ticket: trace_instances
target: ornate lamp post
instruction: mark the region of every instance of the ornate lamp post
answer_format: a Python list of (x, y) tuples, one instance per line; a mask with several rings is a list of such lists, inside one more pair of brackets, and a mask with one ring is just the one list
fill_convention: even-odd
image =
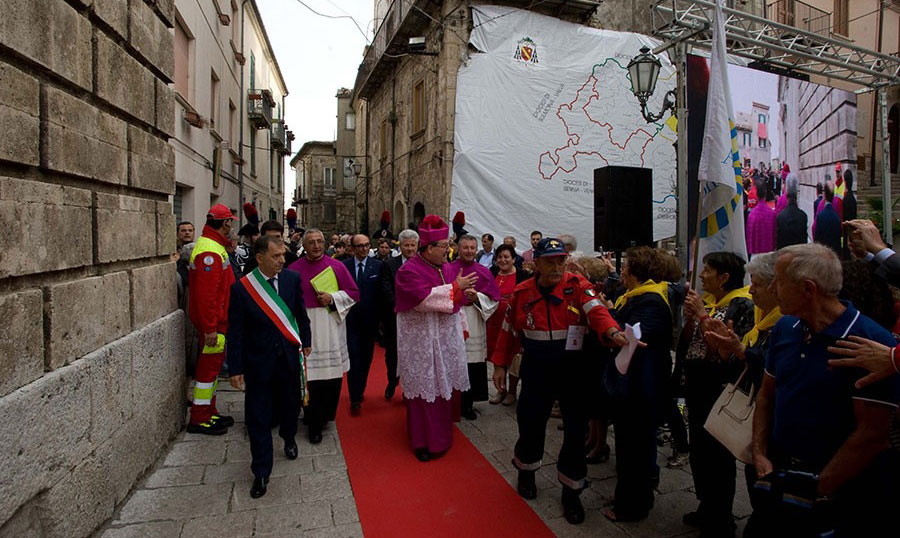
[(632, 59), (628, 65), (632, 91), (640, 102), (642, 115), (648, 123), (654, 123), (663, 118), (667, 111), (674, 110), (676, 104), (675, 91), (671, 90), (665, 94), (662, 109), (657, 115), (647, 112), (647, 102), (655, 90), (661, 66), (660, 60), (650, 52), (649, 47), (642, 47), (639, 54)]
[(647, 111), (647, 103), (655, 90), (662, 62), (646, 47), (642, 47), (639, 54), (630, 61), (628, 68), (632, 91), (640, 102), (642, 115), (646, 122), (651, 123), (659, 122), (668, 112), (675, 114), (678, 122), (676, 149), (676, 198), (677, 202), (676, 243), (677, 255), (684, 269), (688, 269), (688, 193), (687, 162), (687, 117), (685, 84), (686, 76), (685, 62), (686, 54), (684, 43), (678, 43), (675, 47), (672, 57), (676, 68), (677, 90), (670, 90), (664, 96), (661, 110), (657, 115)]

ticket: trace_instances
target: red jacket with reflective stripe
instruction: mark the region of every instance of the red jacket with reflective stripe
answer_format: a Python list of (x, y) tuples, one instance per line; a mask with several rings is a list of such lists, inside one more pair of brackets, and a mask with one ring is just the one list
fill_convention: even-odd
[(229, 242), (226, 238), (210, 227), (204, 226), (203, 232), (192, 253), (189, 274), (189, 316), (192, 323), (202, 338), (203, 334), (216, 332), (224, 334), (227, 330), (228, 305), (231, 285), (235, 282), (235, 276), (229, 264), (228, 256), (225, 246)]
[(577, 325), (586, 326), (597, 333), (600, 340), (605, 342), (605, 334), (611, 327), (620, 328), (607, 309), (599, 299), (591, 283), (582, 276), (567, 271), (547, 299), (543, 296), (537, 286), (537, 278), (531, 278), (519, 284), (515, 290), (506, 313), (504, 323), (499, 334), (494, 353), (489, 359), (497, 366), (507, 366), (521, 347), (520, 338), (545, 341), (565, 340), (569, 326)]

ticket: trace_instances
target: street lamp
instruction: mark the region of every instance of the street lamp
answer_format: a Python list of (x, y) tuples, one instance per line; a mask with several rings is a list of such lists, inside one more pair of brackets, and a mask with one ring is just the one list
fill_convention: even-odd
[(642, 47), (639, 54), (630, 61), (627, 68), (629, 72), (631, 84), (631, 90), (640, 102), (642, 115), (647, 123), (653, 123), (662, 119), (666, 112), (675, 108), (675, 90), (669, 90), (664, 97), (662, 110), (657, 114), (649, 113), (646, 108), (647, 102), (654, 92), (661, 66), (660, 60), (650, 52), (649, 47)]

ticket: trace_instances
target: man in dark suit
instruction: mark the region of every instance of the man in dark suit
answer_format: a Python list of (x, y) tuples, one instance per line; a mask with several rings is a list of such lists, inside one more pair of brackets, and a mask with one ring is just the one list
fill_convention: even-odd
[(368, 256), (370, 241), (366, 235), (359, 234), (350, 238), (352, 257), (342, 261), (355, 280), (360, 293), (360, 300), (352, 306), (347, 316), (347, 340), (350, 363), (350, 369), (347, 374), (348, 388), (351, 404), (351, 412), (354, 416), (359, 414), (374, 351), (374, 347), (377, 331), (377, 324), (371, 322), (379, 316), (379, 306), (382, 301), (381, 274), (381, 261), (376, 258)]
[(841, 219), (832, 204), (834, 197), (834, 184), (827, 180), (824, 187), (824, 195), (825, 203), (823, 209), (816, 217), (814, 231), (814, 242), (826, 245), (832, 249), (839, 257), (841, 249)]
[(787, 204), (776, 217), (776, 249), (795, 244), (805, 244), (807, 240), (807, 215), (798, 206), (798, 179), (792, 174), (786, 179), (786, 192)]
[(382, 275), (381, 279), (383, 302), (383, 315), (381, 319), (385, 343), (385, 361), (387, 368), (388, 383), (384, 395), (386, 400), (393, 399), (399, 380), (397, 373), (397, 343), (395, 301), (395, 281), (396, 275), (402, 265), (416, 254), (418, 247), (419, 237), (417, 232), (411, 229), (404, 229), (398, 236), (401, 255), (388, 258), (382, 265)]
[[(250, 441), (254, 482), (250, 492), (251, 497), (258, 498), (265, 494), (273, 463), (273, 446), (271, 434), (273, 416), (280, 418), (279, 434), (284, 440), (284, 452), (289, 459), (295, 459), (299, 455), (295, 440), (300, 404), (301, 365), (300, 361), (301, 345), (304, 356), (309, 354), (311, 340), (310, 324), (305, 308), (298, 274), (290, 271), (282, 272), (286, 247), (280, 238), (264, 234), (254, 245), (257, 269), (232, 285), (229, 308), (228, 355), (232, 386), (242, 390), (246, 384), (245, 407), (246, 424)], [(291, 320), (296, 321), (296, 327), (292, 327)]]

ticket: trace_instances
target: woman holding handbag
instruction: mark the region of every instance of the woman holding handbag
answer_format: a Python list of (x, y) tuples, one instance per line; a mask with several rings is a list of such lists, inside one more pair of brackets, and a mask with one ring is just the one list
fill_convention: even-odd
[(702, 270), (699, 275), (705, 293), (702, 299), (693, 289), (689, 291), (684, 305), (685, 325), (678, 351), (684, 370), (686, 399), (689, 412), (689, 427), (691, 447), (690, 459), (696, 495), (700, 503), (697, 511), (684, 514), (683, 523), (700, 528), (702, 537), (728, 538), (734, 535), (735, 526), (732, 515), (736, 470), (734, 456), (703, 428), (711, 410), (726, 384), (735, 381), (743, 368), (743, 362), (737, 359), (722, 360), (715, 349), (708, 345), (703, 335), (715, 320), (731, 324), (733, 331), (742, 338), (753, 327), (753, 305), (748, 288), (744, 287), (745, 261), (733, 252), (714, 252), (704, 256)]
[(650, 278), (657, 261), (657, 251), (649, 247), (632, 247), (627, 250), (621, 280), (627, 291), (615, 302), (614, 317), (623, 328), (626, 323), (633, 325), (640, 323), (641, 339), (646, 345), (636, 349), (625, 373), (620, 372), (613, 361), (609, 361), (606, 373), (606, 386), (611, 398), (615, 431), (617, 479), (614, 506), (604, 516), (613, 521), (635, 521), (645, 518), (653, 504), (653, 484), (655, 476), (651, 464), (656, 458), (656, 427), (666, 410), (667, 394), (666, 386), (671, 368), (672, 316), (669, 306), (667, 282), (655, 282)]
[[(505, 317), (509, 302), (517, 285), (532, 276), (523, 270), (515, 267), (515, 249), (510, 245), (505, 244), (497, 247), (495, 254), (496, 263), (490, 269), (501, 292), (501, 298), (497, 309), (486, 322), (487, 347), (488, 357), (492, 356), (495, 344)], [(498, 392), (489, 400), (490, 404), (501, 404), (509, 406), (515, 403), (517, 397), (516, 393), (519, 381), (518, 374), (518, 364), (521, 360), (521, 355), (517, 355), (508, 371), (509, 379), (506, 392)]]
[[(744, 362), (747, 373), (744, 377), (740, 389), (749, 392), (753, 390), (751, 397), (755, 397), (755, 392), (761, 386), (764, 369), (764, 362), (769, 346), (769, 337), (771, 329), (782, 316), (774, 291), (769, 288), (774, 279), (775, 253), (756, 255), (745, 267), (750, 276), (751, 282), (749, 290), (754, 302), (754, 327), (741, 338), (728, 326), (718, 320), (711, 320), (705, 335), (707, 342), (716, 349), (723, 360), (731, 360), (736, 359)], [(745, 465), (745, 476), (752, 506), (756, 508), (755, 490), (753, 486), (757, 479), (756, 469), (751, 465)], [(745, 528), (744, 537), (751, 538), (754, 534), (752, 517)]]

